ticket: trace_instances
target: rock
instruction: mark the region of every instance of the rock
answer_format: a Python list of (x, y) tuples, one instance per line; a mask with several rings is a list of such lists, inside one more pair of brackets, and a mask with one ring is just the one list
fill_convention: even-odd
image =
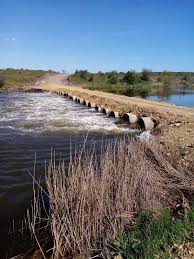
[(182, 151), (181, 149), (181, 154), (182, 156), (186, 156), (189, 152), (188, 150), (184, 149)]

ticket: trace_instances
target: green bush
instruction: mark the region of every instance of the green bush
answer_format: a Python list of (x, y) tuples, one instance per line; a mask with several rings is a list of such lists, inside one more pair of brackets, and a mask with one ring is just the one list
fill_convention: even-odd
[(77, 70), (76, 69), (75, 74), (80, 76), (81, 79), (87, 80), (89, 78), (90, 74), (87, 70)]
[(159, 82), (163, 82), (165, 84), (171, 84), (174, 78), (175, 77), (173, 72), (165, 71), (164, 71), (160, 73), (158, 79)]
[(89, 82), (93, 82), (94, 78), (94, 76), (92, 74), (88, 79)]
[(123, 82), (124, 82), (130, 85), (137, 84), (140, 80), (140, 79), (137, 73), (136, 72), (131, 70), (132, 71), (129, 71), (125, 74), (123, 78)]
[(124, 94), (128, 96), (132, 97), (136, 95), (136, 91), (134, 86), (127, 86), (125, 90), (125, 93)]
[(3, 76), (1, 74), (0, 77), (0, 88), (3, 88), (5, 84), (5, 81)]
[(142, 71), (141, 80), (145, 81), (149, 81), (151, 76), (151, 71), (146, 69), (143, 69)]

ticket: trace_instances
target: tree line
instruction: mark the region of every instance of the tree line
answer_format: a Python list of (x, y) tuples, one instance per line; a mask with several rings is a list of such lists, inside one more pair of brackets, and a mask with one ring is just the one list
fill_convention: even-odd
[(130, 85), (134, 85), (139, 83), (148, 82), (155, 78), (157, 82), (166, 84), (170, 84), (171, 83), (178, 77), (182, 84), (183, 84), (190, 81), (194, 78), (194, 73), (188, 72), (173, 72), (169, 71), (155, 72), (150, 71), (152, 70), (147, 69), (143, 69), (142, 72), (137, 72), (134, 70), (130, 70), (125, 73), (123, 72), (112, 71), (110, 72), (102, 72), (100, 71), (96, 73), (92, 73), (86, 70), (77, 70), (75, 71), (75, 75), (80, 77), (83, 80), (90, 82), (94, 81), (94, 78), (101, 78), (101, 80), (103, 80), (107, 79), (107, 82), (111, 84), (124, 83)]

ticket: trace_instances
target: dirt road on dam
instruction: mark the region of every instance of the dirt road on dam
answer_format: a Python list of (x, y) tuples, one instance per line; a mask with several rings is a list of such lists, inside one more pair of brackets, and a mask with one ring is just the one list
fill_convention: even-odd
[(68, 76), (61, 74), (44, 75), (36, 84), (36, 87), (45, 90), (53, 92), (65, 92), (77, 97), (94, 103), (99, 106), (121, 113), (131, 112), (139, 116), (149, 116), (155, 120), (159, 126), (158, 127), (154, 137), (158, 144), (165, 152), (169, 156), (177, 156), (180, 162), (185, 163), (188, 161), (194, 161), (194, 108), (180, 107), (165, 103), (150, 101), (147, 100), (108, 93), (97, 91), (93, 91), (85, 89), (79, 86), (74, 85), (68, 80)]

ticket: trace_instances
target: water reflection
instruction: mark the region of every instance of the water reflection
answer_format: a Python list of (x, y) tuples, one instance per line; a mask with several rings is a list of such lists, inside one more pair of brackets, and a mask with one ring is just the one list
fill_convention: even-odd
[(159, 91), (158, 91), (156, 95), (146, 97), (146, 99), (156, 101), (164, 102), (168, 102), (174, 104), (178, 106), (181, 106), (194, 107), (194, 91), (193, 89), (189, 89), (179, 88), (173, 89), (168, 85), (164, 85), (164, 87)]

